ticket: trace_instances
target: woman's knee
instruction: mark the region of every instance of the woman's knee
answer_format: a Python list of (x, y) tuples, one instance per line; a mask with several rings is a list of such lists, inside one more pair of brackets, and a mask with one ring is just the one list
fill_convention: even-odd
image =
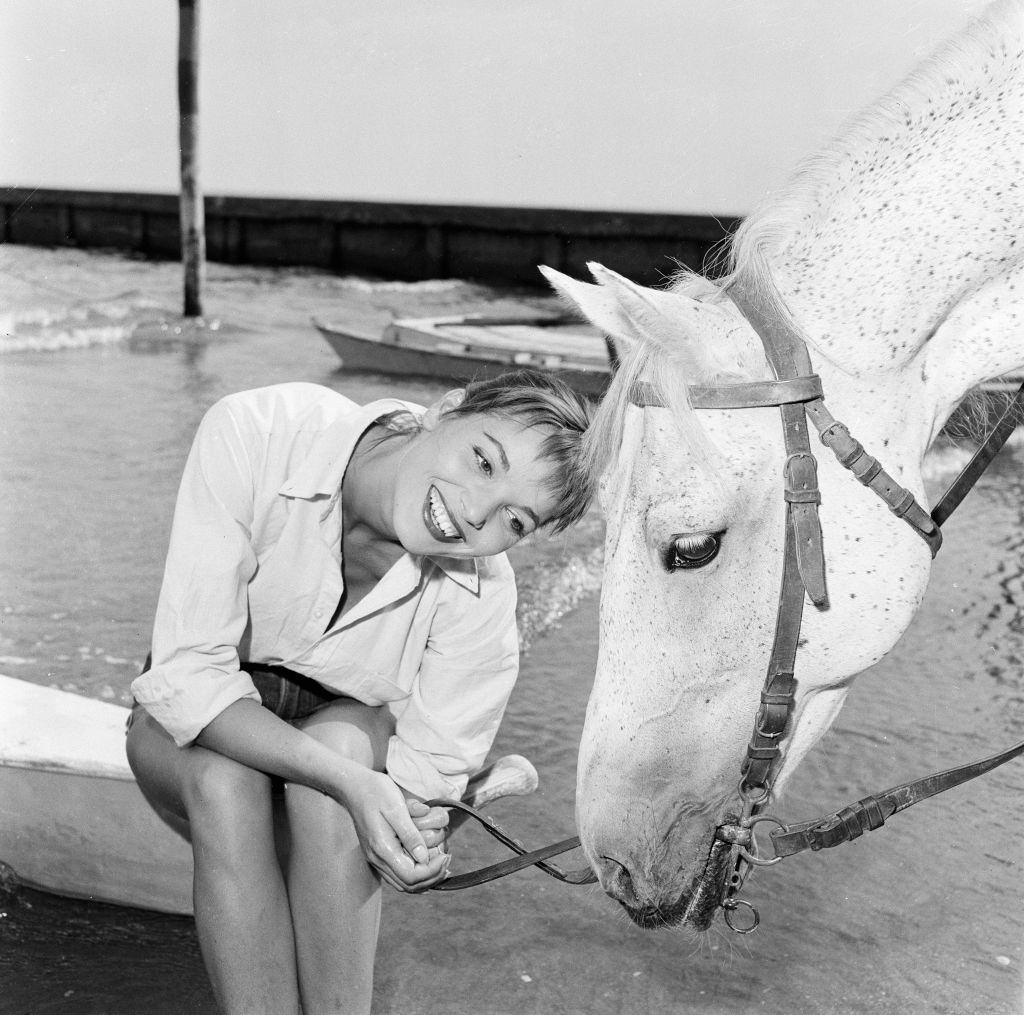
[(245, 825), (255, 817), (258, 821), (264, 812), (269, 810), (271, 803), (271, 778), (265, 774), (210, 750), (197, 747), (185, 749), (193, 753), (186, 770), (182, 788), (183, 800), (191, 823), (200, 818)]
[(195, 842), (197, 834), (208, 840), (220, 838), (224, 843), (243, 843), (269, 821), (272, 814), (271, 779), (263, 773), (199, 746), (179, 748), (154, 719), (143, 712), (133, 717), (126, 744), (129, 762), (141, 790), (153, 808), (181, 834)]
[(383, 772), (386, 763), (388, 743), (394, 730), (394, 720), (385, 706), (372, 706), (346, 699), (323, 707), (300, 724), (300, 728), (307, 734), (329, 747), (337, 753), (366, 767)]

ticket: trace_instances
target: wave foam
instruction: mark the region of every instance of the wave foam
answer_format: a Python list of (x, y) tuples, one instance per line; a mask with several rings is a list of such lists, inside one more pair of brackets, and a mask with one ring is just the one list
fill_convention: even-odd
[(156, 305), (148, 301), (101, 300), (94, 303), (57, 307), (27, 307), (0, 313), (0, 354), (34, 351), (57, 351), (117, 343), (131, 337), (138, 324), (138, 311), (151, 310)]

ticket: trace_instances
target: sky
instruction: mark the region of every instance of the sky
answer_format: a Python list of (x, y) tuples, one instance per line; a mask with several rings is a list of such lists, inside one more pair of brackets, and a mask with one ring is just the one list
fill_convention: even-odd
[[(847, 117), (888, 89), (937, 44), (985, 7), (984, 0), (544, 0), (205, 0), (200, 0), (200, 181), (206, 194), (739, 215), (783, 180), (797, 160), (827, 141)], [(178, 189), (176, 77), (178, 5), (168, 0), (5, 0), (0, 27), (0, 185), (172, 193)]]

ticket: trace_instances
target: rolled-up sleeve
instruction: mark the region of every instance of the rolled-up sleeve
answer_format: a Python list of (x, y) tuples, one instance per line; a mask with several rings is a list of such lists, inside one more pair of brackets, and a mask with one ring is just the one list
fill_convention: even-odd
[(508, 562), (482, 577), (478, 596), (456, 586), (438, 602), (418, 676), (389, 744), (387, 770), (396, 783), (423, 799), (439, 797), (459, 798), (465, 790), (469, 776), (481, 768), (493, 742), (518, 675), (519, 654), (516, 621), (516, 585)]
[(230, 399), (223, 399), (207, 412), (198, 430), (185, 467), (176, 504), (165, 571), (154, 624), (152, 668), (132, 683), (133, 696), (165, 728), (179, 746), (188, 745), (215, 716), (237, 699), (260, 697), (248, 675), (239, 669), (238, 648), (248, 621), (247, 587), (258, 565), (251, 541), (254, 495), (253, 467), (247, 437), (232, 411)]

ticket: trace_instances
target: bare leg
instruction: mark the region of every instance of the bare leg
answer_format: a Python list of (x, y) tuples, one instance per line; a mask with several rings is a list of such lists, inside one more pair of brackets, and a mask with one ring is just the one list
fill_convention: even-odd
[(270, 780), (267, 776), (200, 746), (179, 749), (161, 727), (145, 713), (138, 713), (127, 736), (128, 759), (142, 790), (154, 808), (175, 827), (187, 832), (192, 844), (195, 863), (194, 906), (197, 931), (204, 960), (219, 1005), (227, 1015), (285, 1015), (299, 1012), (297, 980), (291, 919), (285, 887), (275, 850)]
[[(352, 1015), (369, 1012), (381, 905), (380, 880), (365, 859), (348, 812), (334, 800), (307, 787), (291, 784), (286, 787), (286, 802), (292, 841), (287, 874), (298, 964), (301, 997), (305, 1015)], [(321, 709), (300, 725), (303, 731), (347, 757), (377, 771), (383, 771), (393, 722), (386, 711), (346, 699)]]

